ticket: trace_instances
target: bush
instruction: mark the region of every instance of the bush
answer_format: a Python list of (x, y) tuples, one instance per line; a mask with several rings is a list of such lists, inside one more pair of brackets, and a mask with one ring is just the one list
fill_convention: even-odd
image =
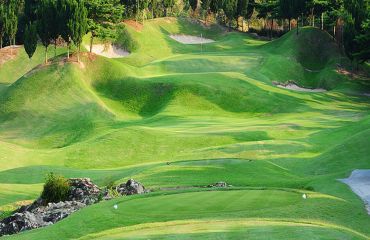
[(53, 174), (55, 173), (51, 173), (47, 175), (43, 190), (41, 197), (46, 203), (52, 202), (54, 203), (66, 200), (68, 196), (70, 187), (67, 178), (66, 180), (63, 176), (57, 175)]
[(136, 50), (137, 48), (137, 43), (132, 37), (125, 27), (124, 25), (119, 25), (117, 31), (117, 35), (116, 44), (122, 48), (129, 52), (132, 52)]

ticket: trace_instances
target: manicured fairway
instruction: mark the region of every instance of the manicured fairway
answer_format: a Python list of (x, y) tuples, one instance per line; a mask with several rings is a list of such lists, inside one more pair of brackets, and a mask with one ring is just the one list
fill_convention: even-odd
[[(216, 239), (366, 239), (370, 238), (370, 221), (362, 202), (347, 186), (336, 180), (348, 176), (353, 169), (370, 169), (370, 98), (363, 95), (370, 92), (370, 81), (354, 81), (336, 72), (337, 63), (346, 61), (328, 34), (314, 28), (303, 28), (299, 36), (293, 31), (272, 42), (259, 41), (246, 34), (226, 31), (216, 26), (205, 28), (183, 19), (165, 18), (147, 21), (141, 32), (126, 26), (139, 45), (137, 51), (123, 59), (109, 59), (97, 56), (92, 58), (83, 57), (83, 64), (61, 62), (65, 49), (58, 50), (58, 56), (52, 64), (31, 69), (42, 62), (42, 48), (37, 51), (35, 59), (26, 64), (25, 52), (20, 52), (18, 58), (0, 67), (0, 211), (10, 209), (16, 202), (35, 199), (40, 192), (45, 175), (49, 172), (59, 173), (67, 177), (89, 177), (102, 187), (112, 181), (121, 182), (133, 177), (155, 192), (142, 196), (126, 197), (88, 207), (52, 226), (20, 234), (8, 239)], [(170, 34), (201, 35), (216, 41), (204, 46), (181, 44), (170, 38)], [(283, 83), (291, 81), (308, 88), (324, 88), (329, 91), (320, 93), (298, 92), (274, 86), (275, 81)], [(203, 187), (219, 181), (225, 181), (234, 186), (228, 191), (209, 191)], [(309, 199), (303, 200), (302, 193), (308, 193)], [(119, 207), (117, 211), (112, 208), (115, 202)]]

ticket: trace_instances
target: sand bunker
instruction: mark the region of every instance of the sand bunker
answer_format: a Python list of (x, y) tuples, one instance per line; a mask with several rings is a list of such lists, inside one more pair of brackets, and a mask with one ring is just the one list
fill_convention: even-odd
[(340, 181), (348, 185), (349, 185), (353, 192), (355, 192), (364, 202), (368, 213), (370, 216), (370, 170), (354, 170), (351, 174), (349, 178), (345, 179), (340, 179)]
[[(120, 58), (128, 56), (130, 54), (129, 52), (114, 45), (110, 44), (94, 44), (93, 47), (92, 52), (98, 55), (103, 56), (109, 58)], [(90, 46), (86, 45), (85, 46), (86, 49), (90, 49)]]
[(305, 88), (301, 87), (296, 84), (292, 82), (285, 83), (287, 84), (277, 82), (273, 82), (273, 84), (281, 88), (297, 91), (304, 92), (325, 92), (328, 90), (321, 88), (312, 89), (310, 88)]
[(215, 40), (204, 38), (199, 36), (183, 35), (170, 35), (171, 38), (181, 43), (186, 44), (202, 44), (213, 43), (214, 41)]

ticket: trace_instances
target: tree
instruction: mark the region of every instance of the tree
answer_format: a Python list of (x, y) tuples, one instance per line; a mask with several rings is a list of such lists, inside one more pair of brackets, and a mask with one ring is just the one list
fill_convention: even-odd
[(269, 19), (271, 20), (270, 27), (270, 40), (272, 37), (272, 32), (274, 23), (274, 19), (278, 17), (278, 1), (276, 0), (264, 0), (257, 5), (257, 10), (258, 14), (257, 17), (260, 18)]
[(88, 14), (88, 29), (91, 33), (90, 44), (90, 52), (92, 52), (94, 38), (98, 37), (109, 36), (113, 37), (115, 32), (114, 28), (115, 24), (119, 23), (122, 19), (124, 10), (124, 6), (117, 0), (88, 0), (85, 4)]
[[(243, 17), (247, 15), (248, 11), (249, 0), (238, 0), (237, 3), (237, 8), (236, 12), (237, 18), (237, 27), (239, 27), (239, 23), (238, 19), (239, 17)], [(243, 18), (242, 25), (242, 31), (244, 31), (244, 20)]]
[(0, 50), (3, 46), (3, 39), (5, 34), (6, 16), (5, 3), (0, 0)]
[(190, 7), (192, 8), (193, 12), (195, 12), (196, 8), (197, 10), (198, 4), (198, 0), (189, 0)]
[(37, 46), (38, 37), (37, 36), (37, 28), (35, 23), (30, 23), (26, 25), (25, 32), (24, 46), (25, 50), (29, 57), (30, 58), (32, 58), (33, 55), (36, 50)]
[(37, 20), (37, 13), (38, 1), (36, 0), (25, 0), (24, 5), (24, 13), (27, 23), (34, 22)]
[(231, 29), (231, 25), (232, 21), (236, 15), (237, 11), (236, 12), (237, 4), (237, 0), (226, 0), (228, 1), (224, 1), (224, 4), (223, 9), (228, 20), (229, 29)]
[[(165, 8), (165, 16), (167, 16), (167, 9), (170, 8), (171, 15), (172, 13), (172, 9), (175, 4), (175, 0), (163, 0), (163, 4)], [(206, 0), (204, 1), (208, 1), (210, 0)]]
[(9, 38), (9, 44), (12, 45), (12, 44), (15, 45), (15, 38), (18, 28), (18, 22), (17, 9), (17, 5), (16, 7), (17, 2), (13, 0), (9, 0), (7, 4), (8, 4), (8, 8), (6, 12), (5, 28), (5, 32), (6, 32)]
[(317, 14), (321, 16), (321, 28), (322, 30), (324, 26), (323, 25), (324, 12), (326, 12), (330, 6), (331, 4), (327, 1), (329, 0), (310, 0), (307, 4), (307, 6), (311, 11), (312, 26), (314, 27), (315, 25), (315, 14)]
[(306, 0), (295, 0), (294, 3), (294, 12), (293, 12), (295, 19), (296, 17), (297, 23), (297, 36), (299, 32), (299, 18), (301, 14), (305, 11), (306, 4)]
[(80, 62), (80, 53), (82, 40), (88, 29), (87, 14), (87, 10), (85, 6), (85, 4), (83, 0), (70, 0), (74, 3), (71, 4), (71, 17), (67, 23), (71, 38), (76, 46), (78, 51), (77, 56), (78, 62)]
[(40, 2), (38, 8), (38, 14), (37, 29), (38, 35), (40, 38), (41, 42), (45, 48), (45, 65), (48, 61), (48, 55), (47, 57), (48, 48), (50, 44), (53, 37), (52, 30), (55, 26), (51, 25), (50, 23), (50, 19), (55, 18), (53, 8), (53, 4), (51, 0), (40, 0)]
[(288, 19), (289, 23), (289, 32), (291, 29), (291, 20), (294, 16), (295, 15), (294, 13), (295, 9), (294, 8), (295, 6), (294, 1), (296, 0), (279, 0), (279, 12), (281, 17), (287, 19)]

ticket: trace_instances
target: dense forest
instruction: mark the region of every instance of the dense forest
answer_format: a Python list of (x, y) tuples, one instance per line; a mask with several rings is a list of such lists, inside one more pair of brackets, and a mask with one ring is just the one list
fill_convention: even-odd
[[(330, 33), (343, 48), (348, 57), (355, 62), (360, 63), (368, 60), (370, 55), (370, 0), (246, 0), (106, 0), (0, 0), (0, 30), (1, 48), (5, 45), (14, 45), (22, 42), (30, 58), (35, 51), (39, 41), (47, 49), (52, 43), (56, 46), (61, 39), (67, 46), (74, 45), (79, 53), (83, 37), (87, 32), (91, 33), (91, 47), (95, 38), (110, 40), (117, 38), (117, 31), (121, 31), (124, 26), (120, 23), (126, 19), (133, 19), (141, 22), (147, 19), (170, 16), (189, 16), (203, 21), (207, 24), (217, 22), (240, 31), (253, 31), (270, 38), (278, 36), (294, 27), (299, 35), (299, 27), (309, 25), (318, 27)], [(45, 62), (48, 57), (45, 53)], [(249, 25), (253, 22), (253, 28)]]

